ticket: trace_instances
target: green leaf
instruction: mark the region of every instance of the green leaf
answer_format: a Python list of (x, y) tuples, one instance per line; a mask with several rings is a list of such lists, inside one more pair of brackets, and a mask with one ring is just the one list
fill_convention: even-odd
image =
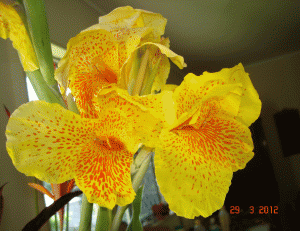
[(63, 196), (57, 200), (51, 205), (42, 210), (42, 212), (41, 212), (22, 229), (22, 231), (36, 231), (40, 229), (51, 217), (69, 202), (73, 198), (82, 194), (82, 191), (75, 191), (77, 192), (72, 192), (67, 194)]
[(4, 199), (2, 193), (2, 191), (4, 187), (7, 183), (6, 183), (0, 187), (0, 223), (1, 225), (1, 221), (4, 205)]
[(133, 206), (133, 217), (128, 227), (127, 226), (127, 231), (143, 231), (143, 227), (141, 223), (139, 218), (141, 210), (142, 195), (143, 193), (144, 186), (145, 185), (141, 186), (137, 192), (136, 196), (132, 204)]
[(49, 32), (46, 14), (45, 9), (45, 5), (43, 0), (24, 0), (23, 3), (25, 8), (27, 21), (28, 26), (33, 45), (39, 64), (42, 75), (47, 84), (56, 91), (58, 91), (57, 81), (54, 78), (54, 69)]

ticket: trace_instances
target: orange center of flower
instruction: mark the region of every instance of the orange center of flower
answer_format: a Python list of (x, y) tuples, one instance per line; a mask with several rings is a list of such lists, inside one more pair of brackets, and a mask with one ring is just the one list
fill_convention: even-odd
[(193, 126), (189, 125), (190, 120), (191, 122), (192, 117), (188, 119), (184, 122), (171, 130), (171, 132), (175, 132), (179, 130), (181, 130), (188, 126), (192, 127)]
[(94, 59), (88, 67), (89, 71), (84, 73), (84, 72), (76, 76), (76, 80), (71, 83), (71, 88), (74, 93), (79, 109), (83, 109), (87, 114), (82, 115), (85, 117), (92, 118), (96, 118), (97, 114), (94, 109), (93, 105), (92, 100), (95, 94), (97, 94), (99, 90), (113, 83), (117, 83), (117, 74), (103, 61), (99, 59)]
[(114, 137), (96, 137), (94, 141), (96, 144), (102, 148), (103, 148), (114, 151), (119, 151), (124, 149), (124, 144), (116, 138)]

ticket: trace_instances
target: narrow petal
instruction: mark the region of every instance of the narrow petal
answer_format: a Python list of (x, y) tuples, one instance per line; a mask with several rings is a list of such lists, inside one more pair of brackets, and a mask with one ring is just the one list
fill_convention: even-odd
[[(32, 46), (30, 39), (24, 24), (17, 10), (13, 6), (4, 4), (3, 2), (0, 2), (0, 37), (4, 39), (10, 38), (12, 42), (14, 48), (18, 51), (23, 67), (25, 71), (34, 71), (38, 69), (38, 64), (33, 47)], [(17, 4), (15, 7), (18, 8)]]
[(69, 181), (67, 188), (67, 193), (71, 192), (74, 187), (75, 181), (74, 179), (73, 179)]
[(6, 148), (17, 170), (29, 176), (34, 176), (43, 181), (59, 184), (74, 178), (74, 167), (77, 159), (80, 154), (80, 150), (85, 144), (91, 140), (90, 131), (91, 129), (87, 122), (83, 120), (80, 116), (67, 110), (56, 104), (50, 104), (43, 101), (33, 101), (19, 107), (11, 116), (8, 123), (6, 133), (7, 139)]
[(32, 183), (28, 183), (29, 186), (39, 191), (44, 194), (48, 195), (51, 199), (55, 200), (54, 195), (47, 189), (43, 186), (38, 184)]
[(156, 148), (155, 157), (155, 168), (157, 180), (161, 191), (171, 208), (177, 215), (192, 219), (196, 216), (200, 216), (208, 217), (214, 212), (222, 207), (230, 185), (233, 171), (244, 168), (246, 164), (253, 156), (253, 145), (249, 129), (243, 124), (230, 117), (220, 106), (220, 101), (214, 100), (206, 101), (201, 110), (201, 112), (195, 125), (185, 125), (170, 132), (163, 130), (161, 134), (161, 146)]

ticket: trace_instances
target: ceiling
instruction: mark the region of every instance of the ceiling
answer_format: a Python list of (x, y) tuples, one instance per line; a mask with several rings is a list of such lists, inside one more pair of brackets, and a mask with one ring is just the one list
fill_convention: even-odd
[(298, 0), (228, 0), (201, 0), (195, 1), (189, 0), (183, 1), (175, 0), (171, 1), (167, 0), (154, 1), (122, 0), (83, 0), (99, 12), (99, 15), (107, 14), (117, 7), (129, 5), (134, 8), (146, 10), (161, 14), (168, 19), (165, 32), (165, 37), (169, 37), (171, 42), (171, 49), (184, 57), (188, 67), (183, 69), (180, 73), (184, 74), (191, 72), (199, 75), (204, 71), (217, 71), (224, 67), (231, 67), (241, 62), (245, 66), (263, 60), (291, 52), (300, 50), (300, 42), (299, 38), (300, 30), (300, 1)]

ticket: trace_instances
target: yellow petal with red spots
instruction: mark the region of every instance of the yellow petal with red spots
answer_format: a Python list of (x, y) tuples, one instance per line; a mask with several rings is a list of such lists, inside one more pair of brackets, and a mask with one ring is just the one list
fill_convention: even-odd
[(13, 46), (18, 52), (20, 58), (25, 71), (34, 71), (38, 69), (38, 64), (35, 53), (33, 48), (28, 34), (24, 24), (17, 10), (19, 10), (17, 3), (14, 7), (11, 5), (7, 5), (0, 1), (0, 37), (4, 39), (10, 38), (12, 42)]
[[(186, 76), (181, 84), (174, 92), (174, 98), (178, 104), (178, 110), (177, 114), (178, 118), (185, 113), (190, 113), (190, 109), (197, 104), (206, 98), (210, 97), (218, 92), (224, 91), (227, 85), (234, 86), (235, 83), (241, 87), (237, 92), (233, 90), (232, 94), (241, 94), (241, 100), (237, 114), (236, 119), (249, 126), (257, 119), (260, 113), (261, 109), (261, 102), (257, 93), (251, 82), (251, 81), (248, 75), (244, 70), (242, 63), (232, 68), (225, 68), (220, 71), (215, 73), (211, 73), (205, 72), (201, 76), (197, 76), (191, 73)], [(223, 89), (218, 91), (218, 88)], [(236, 89), (233, 86), (232, 89)]]
[(198, 121), (193, 125), (187, 124), (170, 131), (163, 130), (160, 137), (161, 141), (160, 146), (155, 151), (155, 170), (158, 184), (162, 193), (171, 208), (177, 215), (192, 219), (197, 216), (208, 217), (214, 212), (222, 207), (231, 182), (233, 171), (244, 168), (246, 164), (253, 156), (253, 145), (249, 129), (243, 124), (237, 121), (227, 114), (222, 108), (222, 102), (216, 99), (211, 99), (203, 103)]
[[(172, 51), (167, 47), (159, 43), (145, 42), (135, 50), (124, 64), (123, 68), (122, 66), (120, 81), (118, 85), (124, 89), (128, 89), (131, 81), (132, 76), (130, 75), (131, 67), (133, 66), (133, 62), (136, 62), (135, 57), (142, 57), (148, 49), (149, 53), (148, 64), (147, 63), (145, 82), (147, 83), (152, 82), (152, 86), (151, 91), (152, 94), (162, 89), (162, 88), (166, 83), (170, 70), (170, 64), (168, 58), (181, 69), (187, 66), (186, 65), (182, 56), (178, 55)], [(148, 77), (149, 78), (153, 78), (152, 81), (148, 81)], [(155, 75), (151, 77), (151, 73)]]
[[(110, 137), (108, 143), (103, 139), (94, 140), (96, 142), (86, 145), (82, 150), (82, 154), (76, 166), (76, 175), (75, 180), (78, 187), (82, 189), (90, 203), (96, 203), (104, 207), (111, 209), (116, 205), (123, 206), (130, 204), (134, 200), (135, 194), (131, 184), (130, 170), (130, 166), (132, 163), (133, 154), (125, 149), (123, 144), (117, 139)], [(123, 129), (117, 125), (116, 128)], [(100, 148), (102, 152), (98, 152)]]
[(70, 40), (67, 47), (67, 51), (65, 56), (59, 63), (59, 67), (55, 73), (55, 77), (61, 86), (62, 93), (64, 94), (67, 87), (69, 87), (76, 101), (77, 106), (82, 116), (89, 118), (97, 118), (95, 110), (92, 104), (92, 99), (97, 92), (102, 88), (118, 82), (120, 70), (123, 64), (127, 59), (130, 53), (139, 45), (141, 38), (149, 33), (148, 28), (135, 28), (131, 29), (125, 28), (110, 32), (102, 29), (85, 31)]
[(132, 96), (132, 99), (137, 102), (143, 105), (149, 109), (151, 109), (151, 113), (154, 113), (157, 117), (161, 118), (161, 122), (164, 126), (168, 126), (173, 125), (176, 119), (176, 105), (173, 100), (173, 92), (171, 91), (164, 91), (160, 93), (153, 95), (136, 96)]
[(112, 83), (117, 83), (117, 74), (119, 69), (118, 64), (118, 43), (110, 33), (104, 30), (100, 30), (96, 31), (90, 31), (83, 33), (81, 33), (69, 41), (66, 54), (63, 59), (59, 63), (59, 67), (55, 72), (55, 79), (59, 82), (63, 95), (67, 87), (69, 87), (73, 95), (76, 100), (77, 106), (80, 112), (84, 117), (95, 118), (95, 112), (91, 102), (93, 95), (102, 87)]
[[(155, 128), (151, 130), (149, 129), (144, 130), (146, 135), (144, 135), (143, 144), (149, 147), (156, 147), (159, 140), (159, 136), (161, 131), (164, 127), (168, 127), (174, 124), (176, 117), (176, 105), (173, 100), (172, 96), (173, 92), (169, 91), (163, 91), (163, 92), (155, 95), (133, 96), (128, 96), (132, 100), (146, 107), (150, 114), (158, 119), (155, 120), (151, 120), (152, 124), (154, 121), (156, 125), (150, 124)], [(124, 95), (128, 93), (117, 89), (120, 95)]]
[(29, 176), (34, 176), (43, 181), (59, 184), (74, 178), (74, 168), (77, 157), (80, 153), (81, 147), (92, 139), (90, 132), (91, 126), (77, 114), (71, 112), (64, 109), (59, 104), (50, 104), (43, 101), (33, 101), (19, 107), (10, 117), (6, 130), (7, 142), (6, 144), (7, 150), (17, 170)]
[(126, 27), (130, 28), (147, 27), (152, 29), (155, 37), (159, 37), (164, 34), (164, 32), (167, 21), (163, 16), (157, 13), (153, 13), (148, 11), (138, 9), (134, 9), (130, 6), (121, 7), (117, 8), (108, 14), (100, 17), (99, 22), (100, 25), (107, 25), (113, 27)]
[[(262, 104), (259, 98), (259, 96), (250, 79), (249, 74), (245, 72), (243, 65), (240, 63), (232, 68), (225, 68), (221, 70), (218, 74), (219, 76), (223, 76), (223, 78), (228, 84), (240, 83), (243, 85), (242, 90), (242, 97), (240, 106), (237, 118), (239, 120), (249, 127), (260, 115), (261, 109)], [(212, 74), (204, 72), (203, 74)]]
[[(120, 132), (122, 131), (115, 126), (119, 126), (125, 131), (132, 134), (125, 139), (126, 136), (120, 134), (120, 139), (124, 139), (122, 141), (126, 146), (129, 151), (136, 152), (138, 147), (136, 143), (142, 143), (148, 146), (153, 146), (156, 141), (157, 144), (159, 137), (159, 132), (161, 128), (163, 114), (147, 105), (146, 101), (151, 101), (153, 97), (140, 97), (146, 100), (139, 100), (139, 97), (130, 96), (127, 91), (116, 87), (112, 87), (100, 91), (97, 97), (94, 98), (94, 105), (100, 116), (110, 116), (114, 113), (121, 115), (127, 120), (123, 120), (118, 117), (109, 121), (111, 131)], [(163, 97), (158, 95), (155, 99), (158, 104), (152, 103), (156, 108), (162, 107), (164, 102), (161, 100), (162, 98), (172, 100), (171, 96), (166, 95)]]
[[(86, 194), (89, 201), (97, 203), (108, 208), (112, 208), (116, 203), (122, 206), (133, 201), (135, 194), (130, 183), (130, 166), (132, 162), (132, 158), (134, 154), (140, 146), (140, 138), (132, 133), (135, 129), (126, 124), (132, 113), (112, 108), (102, 117), (97, 120), (90, 120), (83, 118), (76, 114), (63, 108), (57, 104), (51, 104), (41, 101), (34, 101), (23, 105), (16, 110), (12, 115), (7, 126), (7, 150), (17, 170), (29, 176), (34, 176), (46, 182), (59, 184), (74, 178), (79, 188)], [(139, 113), (137, 107), (135, 113)], [(133, 125), (136, 121), (132, 120)]]

